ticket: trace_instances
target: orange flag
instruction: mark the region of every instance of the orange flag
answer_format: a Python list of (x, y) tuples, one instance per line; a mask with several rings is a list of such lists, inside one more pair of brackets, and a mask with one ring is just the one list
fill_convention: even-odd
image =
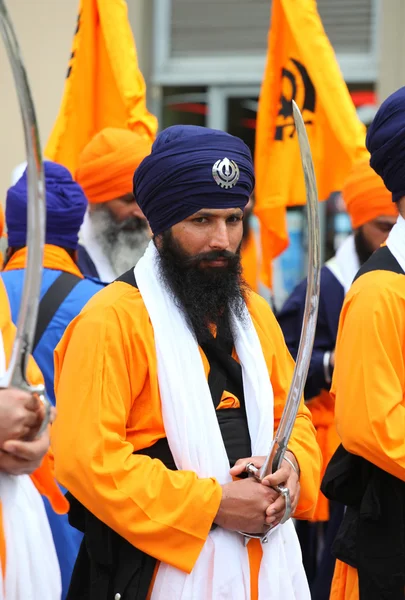
[(95, 134), (106, 127), (128, 128), (153, 139), (157, 130), (157, 119), (146, 110), (146, 88), (144, 79), (139, 69), (136, 49), (127, 13), (127, 6), (125, 0), (81, 0), (80, 4), (77, 27), (74, 39), (60, 111), (44, 153), (46, 157), (65, 166), (74, 174), (80, 152)]
[(289, 245), (286, 218), (286, 206), (305, 204), (305, 190), (297, 138), (292, 115), (292, 98), (298, 104), (306, 124), (314, 162), (320, 200), (326, 200), (332, 192), (341, 190), (344, 181), (354, 161), (368, 155), (365, 148), (365, 128), (359, 119), (338, 65), (333, 49), (324, 31), (315, 0), (273, 0), (267, 63), (259, 101), (255, 154), (256, 184), (256, 204), (255, 211), (261, 223), (263, 259), (269, 270), (269, 285), (270, 279), (271, 261)]

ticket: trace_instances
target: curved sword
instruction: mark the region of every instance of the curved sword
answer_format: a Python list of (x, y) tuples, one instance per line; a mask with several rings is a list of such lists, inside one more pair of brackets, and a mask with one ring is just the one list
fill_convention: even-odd
[[(246, 467), (247, 472), (260, 480), (279, 469), (284, 458), (296, 418), (308, 373), (314, 342), (319, 304), (321, 260), (320, 245), (320, 231), (318, 209), (318, 198), (315, 173), (309, 141), (302, 116), (296, 103), (292, 101), (294, 121), (296, 128), (305, 180), (307, 213), (308, 221), (308, 268), (306, 297), (302, 327), (298, 352), (292, 381), (282, 416), (276, 433), (265, 461), (260, 470), (251, 464)], [(291, 515), (291, 507), (290, 496), (288, 488), (279, 486), (275, 488), (284, 496), (286, 503), (286, 510), (281, 523), (285, 522)], [(244, 534), (246, 538), (253, 537), (260, 537), (264, 543), (268, 534), (251, 536)]]
[(4, 1), (0, 0), (0, 31), (8, 56), (12, 70), (19, 102), (24, 132), (27, 160), (28, 194), (27, 213), (27, 241), (28, 255), (16, 335), (8, 368), (4, 376), (0, 378), (0, 388), (14, 387), (38, 395), (45, 408), (45, 416), (38, 435), (42, 433), (49, 423), (51, 406), (45, 395), (44, 386), (30, 386), (26, 377), (29, 357), (31, 353), (36, 328), (41, 286), (46, 213), (44, 180), (40, 142), (36, 116), (28, 81), (19, 46)]

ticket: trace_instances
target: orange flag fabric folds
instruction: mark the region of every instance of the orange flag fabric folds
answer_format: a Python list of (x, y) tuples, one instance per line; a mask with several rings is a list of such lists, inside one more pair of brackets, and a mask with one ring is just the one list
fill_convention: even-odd
[(365, 141), (365, 127), (358, 118), (348, 90), (341, 73), (332, 47), (324, 31), (315, 0), (273, 0), (267, 63), (260, 96), (256, 136), (255, 160), (256, 176), (256, 213), (261, 223), (263, 251), (265, 263), (270, 268), (271, 260), (280, 254), (288, 245), (288, 235), (286, 223), (286, 206), (306, 204), (305, 191), (297, 137), (295, 130), (292, 111), (292, 99), (298, 104), (306, 124), (314, 161), (320, 201), (327, 199), (332, 191), (340, 191), (354, 161), (366, 156)]
[(128, 18), (126, 1), (122, 0), (81, 0), (76, 31), (60, 111), (44, 153), (46, 157), (67, 167), (73, 175), (77, 167), (78, 157), (81, 151), (96, 133), (107, 127), (130, 129), (153, 141), (157, 130), (157, 120), (146, 109), (146, 85), (138, 64), (136, 48)]

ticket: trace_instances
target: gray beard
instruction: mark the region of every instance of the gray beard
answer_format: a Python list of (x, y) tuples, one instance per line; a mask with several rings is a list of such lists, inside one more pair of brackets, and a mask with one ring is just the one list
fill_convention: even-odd
[(96, 209), (88, 214), (92, 225), (93, 234), (95, 239), (101, 247), (104, 254), (109, 260), (114, 272), (117, 277), (134, 267), (143, 255), (150, 241), (150, 235), (146, 223), (132, 230), (125, 230), (123, 228), (127, 222), (132, 221), (132, 218), (122, 223), (116, 223), (106, 207), (100, 206)]

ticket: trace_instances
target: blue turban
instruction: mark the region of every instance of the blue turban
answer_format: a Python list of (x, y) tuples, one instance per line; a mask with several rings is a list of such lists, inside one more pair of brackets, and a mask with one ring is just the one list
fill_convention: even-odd
[(169, 128), (160, 133), (153, 144), (151, 154), (144, 159), (135, 172), (134, 179), (134, 193), (136, 200), (147, 219), (154, 234), (159, 234), (203, 208), (224, 209), (245, 207), (254, 188), (254, 171), (250, 150), (242, 140), (222, 131), (193, 126), (183, 126), (178, 125)]
[(405, 87), (402, 87), (386, 99), (380, 107), (367, 132), (366, 145), (371, 155), (370, 165), (382, 178), (387, 189), (392, 192), (392, 196), (394, 203), (405, 195)]
[[(78, 244), (78, 233), (82, 223), (87, 206), (87, 200), (82, 189), (72, 178), (71, 174), (64, 166), (45, 160), (44, 167), (46, 194), (46, 243), (70, 249), (76, 249)], [(8, 189), (6, 203), (6, 220), (8, 232), (8, 241), (9, 247), (19, 248), (26, 245), (27, 223), (27, 170), (15, 185)]]

